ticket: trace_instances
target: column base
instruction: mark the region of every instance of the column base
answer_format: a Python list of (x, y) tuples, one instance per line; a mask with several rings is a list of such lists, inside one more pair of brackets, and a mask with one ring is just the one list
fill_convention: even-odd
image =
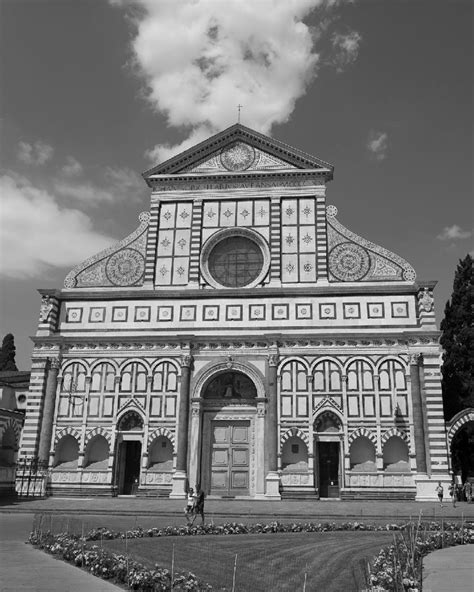
[(267, 474), (266, 479), (266, 488), (265, 499), (276, 500), (281, 500), (281, 496), (279, 490), (280, 480), (279, 476), (277, 472), (272, 472), (272, 471)]
[(426, 474), (419, 474), (414, 477), (414, 479), (416, 486), (416, 494), (415, 501), (438, 501), (438, 496), (436, 490), (439, 481), (441, 483), (444, 489), (444, 503), (449, 503), (450, 499), (448, 487), (451, 482), (450, 474), (447, 473), (443, 474), (438, 474), (429, 476)]
[(186, 472), (182, 471), (176, 471), (173, 476), (172, 485), (172, 490), (169, 496), (170, 499), (185, 499), (187, 495), (186, 488), (187, 480), (187, 476)]

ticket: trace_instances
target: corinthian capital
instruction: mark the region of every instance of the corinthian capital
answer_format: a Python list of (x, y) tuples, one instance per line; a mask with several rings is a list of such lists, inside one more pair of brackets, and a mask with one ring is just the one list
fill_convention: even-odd
[(414, 353), (410, 353), (408, 357), (409, 357), (409, 364), (412, 365), (419, 365), (419, 364), (422, 360), (422, 353), (418, 352)]
[(181, 355), (180, 361), (181, 367), (185, 367), (190, 368), (193, 362), (193, 356), (189, 354), (187, 354), (182, 356)]

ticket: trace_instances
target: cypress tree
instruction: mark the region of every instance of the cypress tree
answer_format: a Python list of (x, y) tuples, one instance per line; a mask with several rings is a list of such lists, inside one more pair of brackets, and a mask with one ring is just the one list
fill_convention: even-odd
[(15, 362), (15, 358), (16, 350), (14, 342), (14, 336), (10, 333), (3, 338), (2, 346), (0, 352), (0, 371), (17, 371), (18, 369)]
[(456, 413), (468, 407), (474, 407), (474, 270), (472, 257), (468, 254), (464, 259), (459, 261), (455, 274), (452, 295), (445, 308), (445, 317), (440, 326), (442, 333), (440, 342), (443, 349), (442, 382), (442, 389), (445, 419), (450, 420)]

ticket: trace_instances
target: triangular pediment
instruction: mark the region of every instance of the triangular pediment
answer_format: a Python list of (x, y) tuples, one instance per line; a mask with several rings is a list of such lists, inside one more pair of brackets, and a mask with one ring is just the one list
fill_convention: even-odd
[(327, 180), (332, 178), (333, 168), (330, 164), (281, 142), (238, 124), (236, 124), (215, 135), (180, 154), (162, 163), (143, 173), (145, 179), (170, 175), (177, 176), (202, 175), (269, 172), (295, 172), (299, 170), (315, 170), (326, 175)]

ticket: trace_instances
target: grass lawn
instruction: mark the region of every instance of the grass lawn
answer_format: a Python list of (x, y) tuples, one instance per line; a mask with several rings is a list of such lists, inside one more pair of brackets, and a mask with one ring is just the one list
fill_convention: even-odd
[[(248, 535), (214, 535), (189, 537), (163, 537), (128, 540), (127, 545), (128, 554), (138, 561), (152, 567), (157, 564), (170, 570), (174, 546), (174, 570), (184, 572), (191, 571), (202, 580), (210, 584), (217, 590), (231, 590), (235, 558), (237, 554), (236, 592), (253, 592), (302, 591), (306, 572), (306, 592), (356, 592), (364, 586), (363, 567), (381, 548), (393, 541), (393, 532), (329, 532), (325, 533), (288, 533)], [(118, 553), (125, 553), (125, 542), (121, 540), (104, 541), (104, 547)]]

